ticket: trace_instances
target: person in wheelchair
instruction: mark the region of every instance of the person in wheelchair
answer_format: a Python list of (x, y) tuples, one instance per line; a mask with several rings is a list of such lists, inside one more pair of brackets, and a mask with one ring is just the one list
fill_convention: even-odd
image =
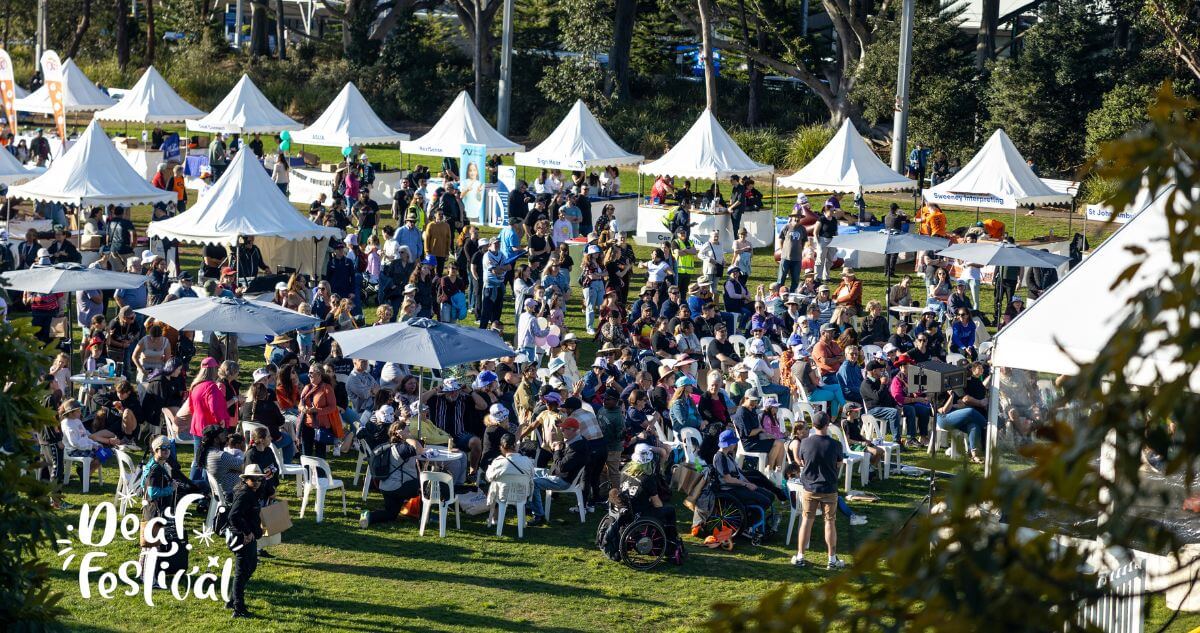
[(620, 486), (621, 495), (628, 499), (628, 506), (634, 512), (642, 516), (655, 518), (662, 524), (670, 541), (679, 544), (675, 507), (668, 503), (664, 503), (664, 499), (670, 499), (672, 492), (669, 485), (659, 473), (658, 463), (667, 452), (663, 447), (654, 447), (640, 442), (635, 447), (631, 455), (631, 461), (622, 472)]
[(659, 474), (658, 461), (666, 450), (639, 443), (634, 449), (631, 462), (622, 473), (621, 488), (609, 491), (609, 511), (598, 524), (596, 544), (611, 560), (618, 561), (635, 570), (648, 571), (666, 560), (680, 566), (686, 561), (687, 553), (677, 532), (675, 508), (662, 500), (671, 494), (670, 487)]
[(718, 439), (719, 450), (714, 456), (712, 462), (713, 470), (718, 478), (719, 490), (736, 498), (746, 509), (755, 508), (758, 512), (750, 512), (747, 518), (749, 525), (742, 532), (752, 538), (761, 538), (769, 528), (772, 532), (778, 524), (779, 517), (774, 510), (774, 499), (782, 494), (782, 490), (777, 495), (771, 488), (779, 489), (776, 485), (768, 487), (764, 477), (758, 483), (754, 483), (751, 478), (755, 476), (762, 477), (757, 472), (745, 473), (737, 464), (735, 455), (739, 439), (733, 429), (721, 433)]

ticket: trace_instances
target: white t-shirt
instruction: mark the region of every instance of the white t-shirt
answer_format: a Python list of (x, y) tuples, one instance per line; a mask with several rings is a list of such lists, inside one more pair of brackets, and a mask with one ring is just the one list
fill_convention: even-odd
[(658, 283), (663, 283), (666, 279), (667, 275), (671, 272), (671, 266), (666, 260), (656, 263), (652, 260), (647, 263), (648, 277), (648, 281)]
[(554, 223), (552, 227), (552, 237), (553, 241), (556, 246), (574, 238), (573, 226), (566, 218), (561, 216)]
[(957, 279), (962, 280), (974, 280), (977, 282), (981, 282), (982, 276), (980, 267), (972, 266), (963, 262), (960, 266), (960, 272)]

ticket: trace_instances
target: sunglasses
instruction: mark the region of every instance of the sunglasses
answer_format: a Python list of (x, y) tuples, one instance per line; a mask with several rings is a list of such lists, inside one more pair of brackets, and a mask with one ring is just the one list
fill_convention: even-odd
[(927, 342), (928, 340), (927, 338), (923, 337), (919, 337), (915, 340), (918, 342)]

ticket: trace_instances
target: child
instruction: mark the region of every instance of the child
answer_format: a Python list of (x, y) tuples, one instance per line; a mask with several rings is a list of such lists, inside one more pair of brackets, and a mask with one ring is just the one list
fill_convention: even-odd
[(376, 284), (379, 280), (379, 276), (382, 266), (382, 250), (380, 246), (378, 237), (372, 234), (368, 239), (366, 253), (366, 273), (371, 283)]
[(66, 353), (60, 352), (56, 357), (51, 366), (48, 373), (52, 376), (59, 391), (63, 393), (70, 393), (70, 379), (71, 375), (70, 368), (70, 358)]
[(740, 269), (746, 279), (749, 279), (751, 272), (751, 261), (753, 252), (753, 248), (748, 238), (748, 230), (744, 227), (739, 229), (738, 238), (733, 245), (733, 250), (735, 257), (734, 266)]
[[(315, 327), (309, 327), (297, 331), (297, 342), (299, 349), (298, 355), (302, 363), (307, 363), (311, 356), (313, 344), (313, 338), (315, 331)], [(311, 316), (312, 312), (309, 303), (301, 303), (298, 307), (297, 311), (301, 314)]]

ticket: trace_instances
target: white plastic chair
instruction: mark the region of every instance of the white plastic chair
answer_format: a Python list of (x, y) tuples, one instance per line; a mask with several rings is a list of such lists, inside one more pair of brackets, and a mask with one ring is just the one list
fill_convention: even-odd
[[(946, 448), (946, 455), (952, 459), (958, 459), (967, 455), (967, 435), (959, 430), (942, 429), (932, 422), (931, 427), (931, 439), (928, 454), (932, 456), (936, 450)], [(961, 452), (959, 448), (960, 443), (962, 447)]]
[(736, 334), (728, 337), (729, 342), (734, 345), (735, 352), (738, 356), (738, 358), (744, 359), (748, 356), (746, 355), (747, 345), (747, 340), (745, 336), (740, 334)]
[(501, 536), (504, 529), (507, 506), (512, 505), (516, 510), (518, 538), (523, 538), (523, 533), (526, 521), (525, 507), (532, 491), (532, 476), (517, 473), (503, 475), (489, 485), (496, 487), (495, 509), (496, 535)]
[(884, 357), (883, 348), (877, 345), (869, 345), (871, 344), (862, 346), (863, 357), (869, 360), (871, 359)]
[(829, 403), (826, 401), (811, 401), (808, 393), (801, 381), (795, 381), (795, 389), (800, 398), (793, 398), (793, 409), (799, 403), (807, 406), (810, 410), (810, 414), (815, 416), (815, 409), (819, 409), (825, 412), (829, 412)]
[(701, 434), (697, 429), (688, 427), (681, 429), (679, 436), (685, 455), (688, 464), (693, 464), (699, 460), (698, 452), (703, 441)]
[(299, 499), (304, 489), (304, 484), (307, 480), (307, 470), (303, 465), (289, 464), (284, 464), (282, 451), (271, 442), (270, 448), (280, 469), (279, 474), (281, 478), (287, 476), (296, 476), (296, 494)]
[[(419, 476), (422, 506), (419, 535), (423, 537), (432, 505), (437, 505), (439, 514), (439, 534), (441, 538), (445, 538), (447, 529), (447, 517), (449, 506), (453, 506), (456, 524), (456, 529), (461, 530), (461, 521), (459, 500), (454, 488), (453, 477), (447, 473), (431, 471), (422, 471)], [(443, 486), (449, 490), (448, 497), (442, 496)]]
[(653, 423), (655, 428), (656, 433), (659, 438), (670, 451), (677, 447), (682, 443), (675, 437), (672, 427), (665, 425), (661, 416), (655, 418)]
[[(82, 472), (82, 492), (86, 494), (90, 488), (92, 456), (75, 457), (68, 454), (72, 447), (64, 447), (64, 451), (63, 458), (64, 462), (63, 475), (63, 482), (64, 486), (69, 484), (73, 467), (70, 462), (76, 462), (81, 464)], [(103, 466), (100, 464), (95, 473), (98, 484), (103, 485)]]
[(360, 471), (365, 464), (365, 473), (363, 473), (362, 500), (367, 500), (371, 482), (373, 477), (370, 466), (370, 457), (372, 453), (371, 449), (365, 440), (361, 439), (356, 439), (355, 444), (358, 454), (356, 461), (353, 485), (357, 486), (360, 475)]
[(893, 468), (899, 469), (901, 465), (900, 460), (900, 448), (898, 443), (886, 440), (882, 421), (870, 414), (863, 412), (862, 417), (863, 436), (872, 442), (872, 444), (884, 451), (883, 468), (883, 478), (890, 478), (890, 473)]
[(735, 426), (735, 431), (739, 440), (736, 450), (735, 459), (740, 469), (743, 465), (746, 457), (751, 457), (756, 459), (756, 469), (769, 479), (772, 479), (772, 469), (767, 467), (769, 457), (768, 453), (762, 452), (749, 452), (744, 450), (743, 443), (740, 433)]
[(586, 508), (583, 493), (583, 484), (586, 468), (580, 470), (569, 488), (560, 491), (554, 490), (546, 490), (544, 505), (545, 519), (549, 520), (552, 498), (552, 494), (574, 494), (576, 498), (576, 505), (581, 523), (586, 522)]
[(315, 504), (316, 522), (323, 522), (326, 493), (331, 490), (340, 489), (342, 495), (343, 515), (346, 511), (346, 505), (345, 486), (341, 479), (333, 479), (330, 467), (325, 459), (309, 456), (301, 456), (301, 464), (307, 471), (307, 477), (304, 486), (300, 518), (303, 518), (308, 503), (310, 490), (316, 492)]
[(796, 422), (796, 416), (790, 408), (778, 407), (776, 412), (780, 425), (788, 437), (790, 437), (794, 426)]
[(268, 432), (268, 438), (270, 437), (268, 427), (260, 423), (249, 421), (240, 422), (240, 432), (244, 437), (246, 441), (246, 445), (249, 446), (252, 444), (255, 431), (260, 427)]
[(865, 453), (850, 450), (846, 437), (839, 426), (832, 424), (827, 427), (831, 436), (840, 441), (845, 455), (843, 459), (846, 466), (845, 477), (845, 487), (847, 494), (851, 491), (853, 472), (857, 467), (860, 472), (861, 485), (865, 487), (868, 481), (870, 463)]
[(211, 529), (219, 506), (226, 505), (223, 491), (214, 476), (205, 471), (205, 475), (210, 487), (210, 499), (208, 511), (205, 521), (205, 527)]
[(119, 469), (119, 477), (116, 487), (115, 500), (119, 505), (119, 514), (123, 516), (138, 486), (138, 482), (141, 474), (131, 455), (122, 450), (115, 450)]
[(790, 510), (788, 519), (788, 523), (785, 541), (785, 546), (789, 544), (793, 534), (797, 527), (802, 517), (802, 497), (804, 490), (800, 481), (796, 479), (791, 479), (786, 482), (786, 488), (788, 493)]

